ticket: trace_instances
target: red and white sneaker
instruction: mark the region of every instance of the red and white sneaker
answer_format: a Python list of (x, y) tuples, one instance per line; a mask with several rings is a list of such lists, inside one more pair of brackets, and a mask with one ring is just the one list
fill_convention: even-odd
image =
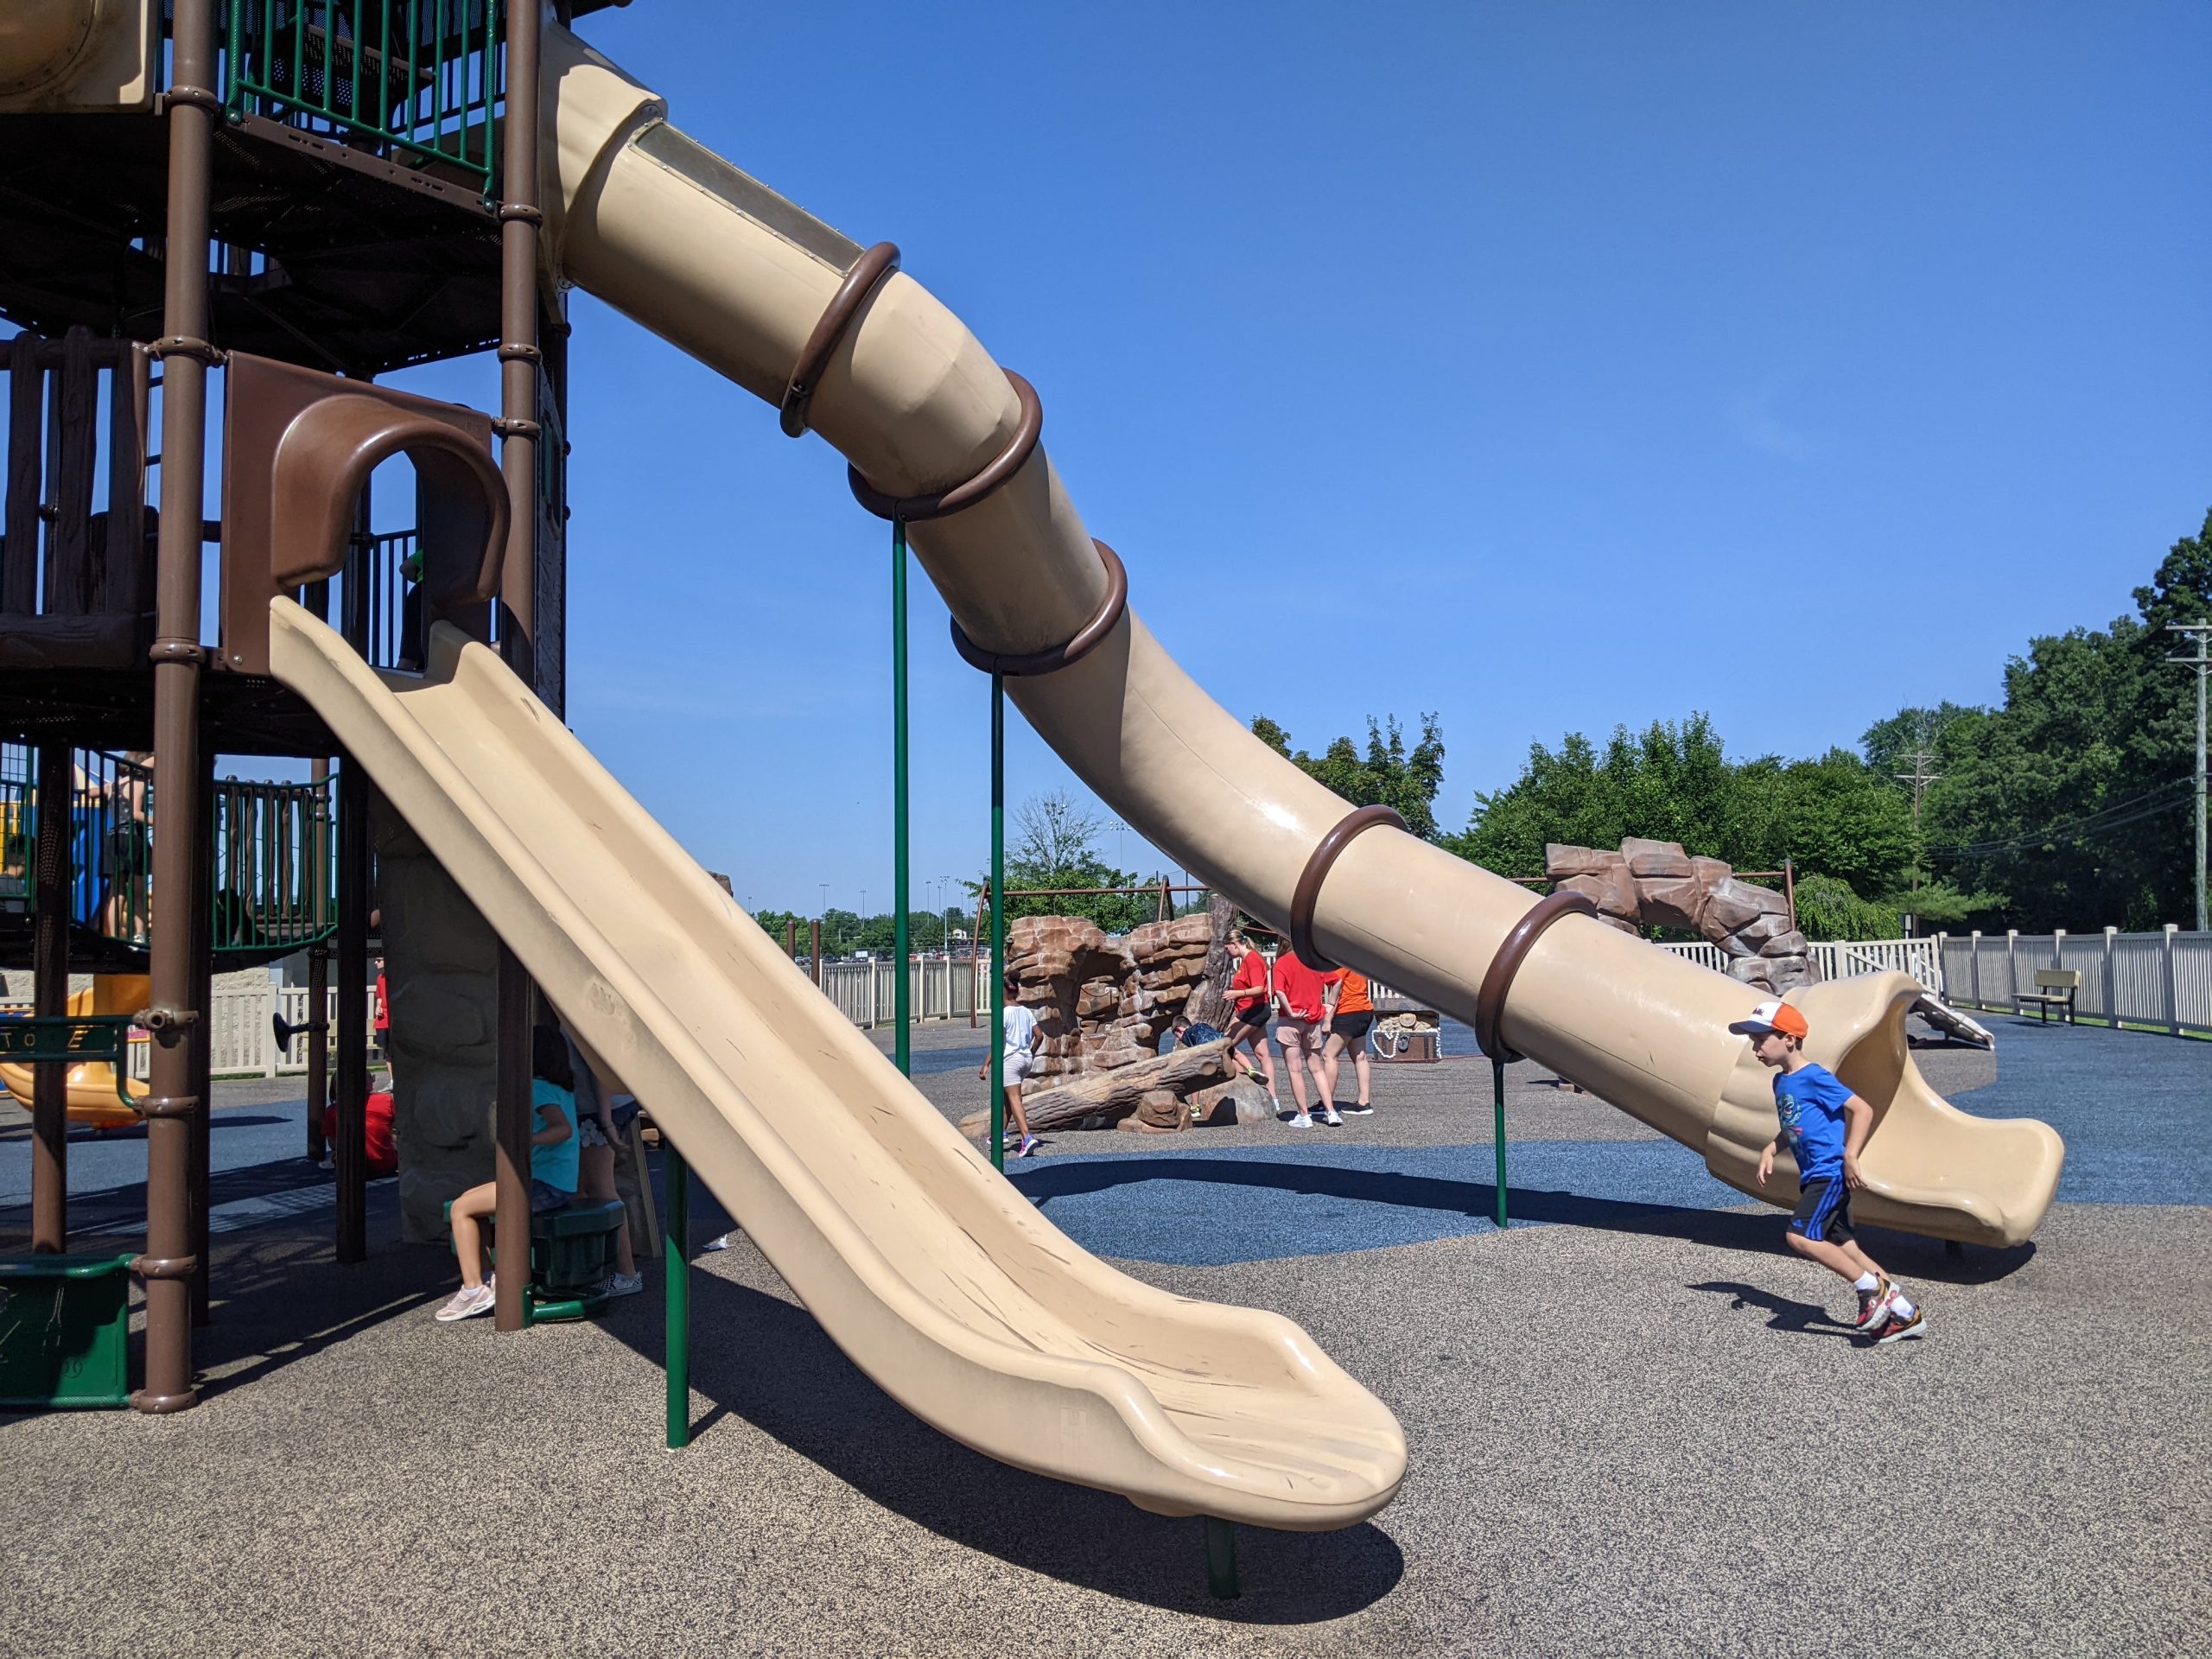
[(1878, 1285), (1874, 1289), (1858, 1292), (1858, 1310), (1854, 1323), (1854, 1329), (1861, 1334), (1871, 1334), (1879, 1331), (1886, 1322), (1891, 1302), (1895, 1292), (1891, 1282), (1884, 1275), (1878, 1274)]
[(1923, 1335), (1924, 1309), (1916, 1306), (1909, 1318), (1900, 1319), (1893, 1314), (1875, 1340), (1877, 1345), (1890, 1345), (1908, 1338), (1918, 1338)]

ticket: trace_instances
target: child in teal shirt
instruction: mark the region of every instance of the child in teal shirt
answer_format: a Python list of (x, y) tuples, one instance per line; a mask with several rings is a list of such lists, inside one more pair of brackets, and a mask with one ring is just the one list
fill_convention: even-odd
[[(556, 1030), (541, 1026), (533, 1031), (532, 1109), (538, 1126), (531, 1137), (530, 1202), (532, 1215), (565, 1207), (575, 1196), (578, 1179), (579, 1148), (575, 1123), (574, 1077), (568, 1046)], [(454, 1251), (461, 1271), (462, 1287), (434, 1316), (439, 1322), (454, 1322), (492, 1312), (495, 1300), (495, 1281), (482, 1276), (482, 1220), (496, 1211), (496, 1181), (469, 1188), (453, 1201), (449, 1213)]]

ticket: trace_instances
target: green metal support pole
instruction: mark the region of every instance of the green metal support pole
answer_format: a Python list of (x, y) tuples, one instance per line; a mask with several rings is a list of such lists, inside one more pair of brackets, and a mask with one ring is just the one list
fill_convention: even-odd
[(689, 1266), (688, 1166), (664, 1131), (662, 1137), (666, 1181), (664, 1253), (665, 1327), (666, 1443), (671, 1450), (687, 1446), (690, 1438), (688, 1281)]
[(1494, 1091), (1494, 1136), (1496, 1160), (1496, 1224), (1502, 1230), (1508, 1226), (1507, 1141), (1505, 1121), (1505, 1068), (1503, 1060), (1493, 1060)]
[(1003, 1087), (1005, 920), (1004, 890), (1004, 690), (1002, 676), (994, 672), (991, 681), (991, 749), (990, 764), (991, 840), (989, 893), (991, 908), (989, 977), (992, 1015), (989, 1029), (991, 1157), (995, 1167), (1003, 1172), (1005, 1117)]
[(1203, 1517), (1209, 1592), (1217, 1599), (1236, 1599), (1242, 1594), (1237, 1578), (1234, 1529), (1232, 1523), (1214, 1516)]
[(909, 735), (906, 581), (908, 551), (904, 520), (893, 519), (892, 626), (894, 721), (894, 961), (897, 965), (894, 988), (894, 1062), (902, 1074), (911, 1075), (912, 979), (909, 885)]

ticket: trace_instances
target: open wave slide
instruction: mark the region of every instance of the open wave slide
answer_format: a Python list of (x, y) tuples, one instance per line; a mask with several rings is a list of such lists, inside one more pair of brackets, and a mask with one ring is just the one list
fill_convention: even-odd
[[(1403, 1476), (1405, 1445), (1394, 1417), (1285, 1319), (1158, 1294), (1089, 1258), (999, 1178), (488, 651), (440, 629), (425, 677), (378, 676), (297, 607), (275, 601), (272, 665), (320, 711), (593, 1047), (627, 1079), (831, 1336), (887, 1392), (940, 1430), (1006, 1463), (1126, 1495), (1144, 1508), (1308, 1530), (1349, 1525), (1386, 1504)], [(1775, 1123), (1768, 1076), (1725, 1028), (1758, 1000), (1747, 988), (1573, 914), (1534, 938), (1528, 893), (1389, 827), (1346, 838), (1346, 805), (1268, 750), (1198, 689), (1117, 600), (1119, 565), (1093, 543), (1035, 437), (1039, 405), (922, 287), (668, 126), (661, 101), (565, 31), (549, 27), (545, 48), (548, 234), (563, 274), (782, 410), (786, 431), (819, 430), (876, 497), (906, 497), (913, 547), (975, 650), (1035, 670), (1079, 635), (1090, 648), (1066, 666), (1008, 682), (1022, 715), (1126, 821), (1257, 916), (1306, 921), (1317, 948), (1465, 1018), (1501, 956), (1517, 964), (1503, 1032), (1510, 1045), (1698, 1151), (1720, 1179), (1761, 1198), (1753, 1168)], [(2051, 1201), (2063, 1148), (2043, 1123), (1975, 1120), (1948, 1107), (1917, 1076), (1903, 1032), (1917, 986), (1894, 974), (1800, 992), (1819, 1057), (1877, 1107), (1862, 1218), (1947, 1238), (2003, 1245), (2025, 1238)]]

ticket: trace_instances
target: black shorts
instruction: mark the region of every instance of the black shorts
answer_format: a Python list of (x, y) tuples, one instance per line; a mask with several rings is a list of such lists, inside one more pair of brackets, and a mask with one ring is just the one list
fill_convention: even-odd
[(1263, 1002), (1256, 1002), (1232, 1014), (1231, 1021), (1226, 1034), (1233, 1042), (1250, 1039), (1264, 1043), (1268, 1021), (1268, 1005)]
[(1375, 1014), (1370, 1009), (1347, 1013), (1340, 1012), (1333, 1015), (1332, 1029), (1336, 1034), (1343, 1038), (1348, 1048), (1357, 1049), (1365, 1039), (1374, 1022)]
[(1814, 1242), (1826, 1242), (1840, 1244), (1852, 1243), (1854, 1237), (1849, 1207), (1850, 1190), (1842, 1175), (1801, 1182), (1800, 1197), (1788, 1229)]

